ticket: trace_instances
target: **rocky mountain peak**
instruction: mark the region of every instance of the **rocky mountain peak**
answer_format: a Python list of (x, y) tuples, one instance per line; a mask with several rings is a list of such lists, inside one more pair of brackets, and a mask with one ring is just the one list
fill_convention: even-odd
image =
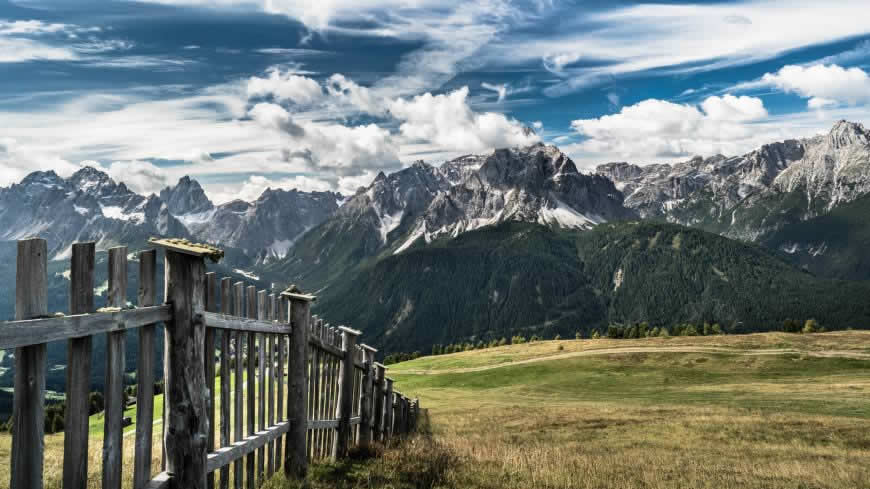
[(21, 181), (20, 185), (26, 187), (36, 186), (49, 187), (60, 187), (64, 186), (66, 182), (52, 170), (46, 171), (36, 171), (29, 174)]
[(68, 182), (76, 189), (94, 195), (100, 195), (104, 188), (110, 190), (115, 190), (116, 184), (112, 178), (106, 173), (98, 169), (91, 166), (84, 166), (69, 177)]
[(160, 193), (160, 198), (166, 203), (167, 207), (172, 214), (177, 216), (200, 213), (212, 210), (214, 206), (198, 182), (188, 176), (183, 176), (174, 187), (165, 187)]
[(870, 144), (870, 134), (861, 123), (855, 123), (843, 120), (839, 120), (833, 127), (826, 137), (827, 144), (833, 148), (838, 149), (846, 146), (857, 145), (866, 145)]

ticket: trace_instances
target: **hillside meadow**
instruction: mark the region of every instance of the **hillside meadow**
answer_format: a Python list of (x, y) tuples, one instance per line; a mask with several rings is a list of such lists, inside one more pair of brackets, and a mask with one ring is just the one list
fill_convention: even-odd
[[(789, 489), (870, 487), (870, 332), (843, 332), (808, 335), (774, 333), (732, 336), (629, 340), (572, 340), (539, 342), (423, 358), (390, 366), (390, 374), (403, 394), (419, 397), (428, 414), (419, 434), (400, 446), (384, 450), (380, 457), (317, 466), (307, 486), (318, 488), (652, 488), (740, 488)], [(285, 481), (275, 480), (271, 488), (295, 487)]]
[[(291, 483), (278, 476), (264, 486), (271, 489), (308, 488), (476, 489), (565, 488), (758, 488), (789, 489), (870, 487), (870, 332), (847, 331), (809, 335), (774, 333), (704, 337), (681, 337), (628, 340), (552, 340), (422, 358), (389, 366), (398, 390), (411, 397), (418, 396), (425, 411), (418, 434), (397, 443), (354, 452), (348, 461), (315, 464), (305, 484)], [(46, 436), (47, 487), (59, 487), (63, 437), (59, 434)], [(99, 487), (101, 418), (92, 417), (91, 487)], [(0, 435), (0, 457), (8, 461), (11, 438)], [(8, 485), (8, 464), (0, 464), (0, 488)], [(132, 436), (124, 439), (128, 464), (132, 456)], [(154, 468), (159, 467), (159, 445), (155, 443)]]

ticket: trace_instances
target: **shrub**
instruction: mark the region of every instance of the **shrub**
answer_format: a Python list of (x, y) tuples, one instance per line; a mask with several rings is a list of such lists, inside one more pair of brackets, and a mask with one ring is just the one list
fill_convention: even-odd
[(526, 339), (522, 336), (520, 335), (516, 335), (511, 338), (511, 344), (521, 344), (526, 343)]
[(556, 336), (555, 334), (554, 340), (561, 340), (561, 335), (557, 334)]
[(802, 333), (809, 334), (814, 333), (818, 331), (818, 322), (814, 319), (808, 319), (803, 326)]
[(92, 415), (104, 411), (104, 398), (102, 392), (91, 392), (89, 395), (89, 414)]
[[(577, 331), (575, 334), (575, 339), (582, 339), (582, 333), (581, 331)], [(597, 334), (597, 331), (596, 332)]]
[(498, 342), (498, 346), (503, 346), (507, 344), (507, 339), (504, 337), (502, 337)]
[[(592, 332), (591, 338), (594, 339), (600, 339), (600, 333), (596, 330)], [(579, 336), (579, 333), (578, 334)]]

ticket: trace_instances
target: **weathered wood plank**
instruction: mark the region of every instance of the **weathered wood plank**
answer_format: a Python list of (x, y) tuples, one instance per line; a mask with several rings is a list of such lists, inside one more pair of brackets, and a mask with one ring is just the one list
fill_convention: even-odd
[[(286, 358), (285, 354), (286, 342), (286, 335), (282, 334), (278, 334), (278, 342), (277, 346), (278, 352), (277, 375), (278, 382), (277, 389), (276, 419), (279, 423), (284, 420), (284, 384), (285, 366)], [(280, 470), (283, 464), (283, 436), (277, 440), (275, 450), (276, 470)], [(279, 309), (278, 322), (284, 321), (286, 317), (284, 313), (283, 300), (279, 301)]]
[[(257, 351), (258, 357), (257, 368), (258, 366), (257, 399), (257, 412), (258, 430), (263, 431), (266, 427), (266, 408), (265, 399), (267, 378), (266, 377), (266, 334), (260, 332), (257, 336), (258, 347)], [(266, 452), (265, 445), (259, 448), (257, 456), (257, 479), (261, 486), (265, 481), (265, 472), (266, 468), (265, 459)], [(266, 315), (266, 293), (264, 289), (257, 293), (257, 319), (268, 323)]]
[[(276, 335), (272, 334), (266, 334), (266, 353), (268, 374), (267, 377), (267, 426), (271, 426), (275, 424), (275, 393), (277, 380), (275, 376), (275, 349)], [(275, 445), (274, 440), (267, 445), (267, 460), (266, 464), (267, 476), (271, 477), (274, 473), (274, 465)], [(268, 295), (267, 319), (274, 323), (275, 319), (275, 294)]]
[(167, 249), (165, 253), (165, 302), (173, 306), (173, 317), (166, 325), (167, 336), (165, 358), (167, 424), (165, 439), (167, 458), (167, 471), (172, 477), (172, 488), (206, 489), (206, 464), (208, 427), (208, 388), (206, 384), (204, 351), (205, 327), (203, 318), (205, 287), (205, 265), (203, 257), (180, 253)]
[[(68, 340), (68, 359), (66, 371), (66, 396), (64, 422), (64, 444), (63, 487), (69, 489), (85, 489), (87, 485), (88, 467), (89, 401), (92, 343), (92, 338), (88, 336)], [(69, 311), (73, 314), (85, 314), (94, 311), (94, 294), (95, 242), (73, 244), (70, 273), (70, 298)]]
[[(122, 484), (123, 466), (123, 411), (126, 407), (124, 388), (125, 355), (126, 347), (125, 343), (126, 331), (107, 332), (106, 357), (106, 379), (104, 389), (105, 410), (104, 425), (102, 485), (103, 489), (120, 489)], [(116, 247), (108, 250), (108, 261), (109, 273), (107, 306), (124, 309), (126, 305), (127, 275), (127, 247)]]
[(171, 481), (170, 475), (166, 472), (162, 472), (157, 475), (150, 481), (146, 485), (144, 489), (169, 489)]
[(336, 417), (339, 423), (336, 436), (333, 445), (333, 455), (337, 458), (346, 458), (350, 444), (351, 432), (350, 418), (352, 417), (353, 406), (355, 373), (354, 364), (354, 354), (356, 350), (356, 341), (361, 332), (345, 327), (338, 327), (341, 334), (344, 357), (339, 365), (339, 386), (337, 394), (337, 402)]
[[(246, 337), (246, 333), (240, 331), (235, 333), (235, 342), (234, 346), (235, 350), (234, 389), (235, 393), (234, 400), (234, 441), (238, 441), (244, 438), (243, 432), (244, 424), (243, 414), (244, 384), (243, 364), (244, 364), (243, 354)], [(244, 316), (244, 285), (241, 281), (234, 284), (234, 309), (233, 313), (237, 316)], [(234, 462), (234, 489), (241, 489), (243, 485), (244, 472), (243, 471), (243, 460), (240, 458)]]
[(344, 356), (344, 352), (339, 348), (328, 342), (323, 339), (314, 337), (309, 337), (308, 341), (310, 345), (311, 345), (337, 358), (338, 359), (342, 359)]
[[(22, 487), (42, 489), (43, 485), (45, 373), (46, 367), (46, 345), (40, 344), (16, 349), (15, 357), (13, 416), (14, 420), (11, 462), (11, 487)], [(27, 319), (47, 315), (47, 245), (44, 239), (34, 238), (18, 241), (17, 246), (15, 319)]]
[(360, 416), (362, 420), (359, 433), (359, 441), (360, 445), (364, 446), (368, 445), (372, 438), (372, 428), (373, 424), (372, 413), (373, 409), (374, 361), (377, 350), (365, 344), (362, 344), (363, 360), (364, 365), (360, 398)]
[[(232, 332), (228, 330), (221, 330), (221, 345), (220, 368), (221, 375), (220, 416), (220, 447), (227, 447), (230, 443), (230, 400), (231, 396), (230, 381), (231, 372), (230, 365), (230, 336)], [(221, 313), (226, 314), (232, 314), (232, 298), (231, 279), (226, 277), (221, 280)], [(220, 467), (220, 489), (229, 489), (229, 465)]]
[[(256, 340), (257, 335), (254, 333), (249, 333), (247, 339), (247, 394), (246, 398), (247, 416), (246, 420), (247, 424), (247, 429), (246, 433), (250, 436), (256, 432), (256, 376), (257, 372), (256, 365), (257, 361)], [(246, 466), (246, 487), (249, 489), (255, 489), (256, 485), (256, 454), (252, 452), (246, 456), (245, 462)], [(248, 286), (246, 290), (247, 292), (247, 317), (251, 319), (257, 319), (256, 286)]]
[[(208, 403), (207, 407), (208, 427), (207, 452), (212, 452), (216, 449), (214, 443), (216, 430), (215, 415), (215, 394), (214, 390), (215, 382), (215, 329), (206, 327), (205, 334), (204, 353), (206, 385), (208, 392)], [(212, 312), (217, 312), (217, 278), (215, 272), (207, 272), (206, 276), (205, 299), (205, 311)], [(207, 489), (213, 489), (215, 486), (215, 473), (209, 472), (206, 479)]]
[[(291, 336), (290, 346), (288, 400), (288, 420), (292, 416), (299, 420), (308, 420), (306, 393), (308, 386), (307, 356), (308, 344), (307, 338), (309, 329), (310, 313), (310, 300), (290, 296), (291, 305), (290, 309), (291, 323), (294, 327)], [(285, 474), (291, 479), (304, 479), (308, 469), (308, 461), (306, 451), (306, 442), (307, 428), (306, 423), (300, 422), (292, 424), (291, 429), (287, 437), (285, 455)]]
[(225, 329), (250, 332), (263, 333), (278, 333), (289, 334), (291, 330), (291, 326), (284, 324), (278, 324), (257, 319), (245, 318), (241, 318), (234, 315), (230, 315), (222, 313), (210, 313), (206, 312), (204, 316), (206, 323), (209, 328)]
[(208, 456), (208, 470), (215, 470), (229, 464), (234, 461), (251, 453), (280, 437), (291, 429), (292, 422), (285, 421), (254, 433), (253, 434), (226, 447), (223, 447)]
[[(153, 435), (154, 358), (155, 353), (154, 340), (156, 326), (152, 324), (142, 327), (139, 331), (137, 378), (137, 409), (135, 443), (134, 472), (134, 489), (142, 489), (151, 478), (151, 466)], [(156, 249), (139, 252), (139, 280), (138, 303), (140, 307), (153, 306), (156, 300)]]
[(101, 312), (97, 313), (0, 322), (0, 349), (11, 349), (44, 343), (132, 329), (167, 320), (171, 317), (171, 307), (162, 305), (152, 307), (110, 312)]
[(339, 425), (339, 421), (331, 419), (317, 419), (313, 420), (308, 420), (308, 429), (318, 429), (322, 430), (327, 429), (337, 429)]
[(374, 395), (373, 432), (374, 440), (379, 441), (383, 439), (384, 402), (385, 394), (385, 375), (386, 367), (382, 364), (375, 362), (374, 364), (375, 368)]
[(384, 421), (384, 440), (388, 440), (392, 437), (393, 431), (394, 407), (393, 378), (385, 377), (386, 385), (385, 406)]

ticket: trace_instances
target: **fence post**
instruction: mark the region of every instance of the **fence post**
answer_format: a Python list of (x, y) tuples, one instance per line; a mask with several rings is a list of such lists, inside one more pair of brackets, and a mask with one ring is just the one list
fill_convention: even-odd
[(359, 443), (362, 447), (368, 445), (372, 438), (373, 418), (372, 414), (374, 401), (373, 393), (374, 375), (374, 367), (373, 363), (377, 350), (370, 346), (362, 344), (364, 370), (361, 389), (361, 406), (360, 413), (361, 419), (359, 435)]
[[(14, 422), (11, 457), (11, 488), (41, 489), (43, 485), (44, 435), (44, 409), (46, 361), (46, 344), (16, 348), (15, 356), (13, 418)], [(18, 241), (17, 254), (15, 318), (19, 320), (30, 319), (47, 315), (47, 245), (45, 239), (34, 238)]]
[(394, 401), (393, 388), (393, 379), (385, 376), (386, 386), (385, 411), (384, 418), (384, 441), (388, 440), (392, 437), (393, 431), (394, 409), (393, 405)]
[(338, 421), (337, 433), (333, 442), (332, 452), (334, 458), (343, 458), (347, 457), (351, 430), (350, 423), (353, 403), (354, 365), (354, 358), (356, 339), (362, 333), (341, 325), (338, 329), (342, 334), (342, 347), (343, 355), (339, 368), (339, 389), (337, 398), (336, 417)]
[(292, 423), (287, 437), (285, 455), (285, 473), (288, 478), (303, 478), (307, 475), (308, 462), (306, 450), (307, 420), (307, 401), (308, 377), (307, 366), (308, 334), (311, 302), (317, 299), (313, 296), (301, 294), (296, 287), (292, 286), (280, 294), (290, 300), (291, 331), (289, 352), (288, 383), (288, 414), (287, 419)]
[(155, 240), (153, 244), (165, 247), (165, 302), (172, 306), (172, 319), (165, 324), (165, 374), (166, 418), (165, 441), (167, 462), (166, 467), (173, 489), (206, 489), (206, 471), (207, 439), (209, 431), (208, 406), (209, 390), (206, 384), (204, 351), (205, 331), (204, 311), (205, 283), (205, 256), (215, 257), (219, 251), (172, 240)]
[[(68, 361), (66, 371), (67, 387), (65, 411), (63, 483), (63, 488), (74, 489), (85, 489), (87, 485), (88, 471), (89, 400), (92, 347), (92, 336), (69, 339), (68, 346)], [(92, 313), (94, 309), (94, 284), (95, 242), (73, 244), (70, 274), (70, 314)]]
[(382, 363), (374, 362), (375, 374), (373, 394), (374, 398), (373, 435), (375, 441), (383, 440), (384, 412), (385, 382), (385, 374), (386, 368)]

